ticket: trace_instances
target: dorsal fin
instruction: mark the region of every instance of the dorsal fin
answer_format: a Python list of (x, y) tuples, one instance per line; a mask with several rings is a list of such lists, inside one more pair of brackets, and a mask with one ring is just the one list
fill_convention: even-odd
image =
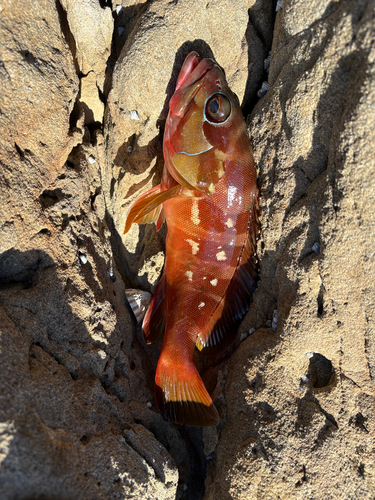
[(258, 203), (256, 203), (250, 215), (249, 228), (247, 235), (247, 239), (240, 257), (237, 268), (229, 285), (226, 293), (219, 304), (214, 313), (205, 326), (204, 330), (199, 335), (196, 344), (197, 348), (205, 355), (215, 355), (225, 350), (235, 339), (239, 325), (247, 312), (250, 304), (252, 295), (256, 287), (258, 271), (258, 262), (256, 256), (256, 242), (259, 230), (258, 209)]

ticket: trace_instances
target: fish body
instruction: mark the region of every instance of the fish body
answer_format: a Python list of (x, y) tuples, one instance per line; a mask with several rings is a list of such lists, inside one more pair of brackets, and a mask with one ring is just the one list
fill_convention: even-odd
[(193, 425), (213, 425), (219, 422), (219, 416), (195, 366), (193, 359), (195, 346), (205, 354), (215, 354), (226, 348), (234, 339), (239, 323), (248, 309), (256, 278), (256, 239), (259, 232), (258, 211), (258, 192), (254, 162), (246, 126), (236, 97), (230, 90), (221, 69), (210, 59), (202, 59), (194, 52), (187, 56), (179, 76), (166, 123), (163, 146), (165, 165), (161, 184), (139, 197), (130, 209), (125, 230), (129, 229), (132, 222), (144, 223), (155, 221), (160, 226), (165, 218), (167, 222), (166, 254), (164, 270), (143, 323), (143, 330), (147, 342), (152, 342), (166, 330), (155, 377), (155, 398), (157, 406), (166, 420)]

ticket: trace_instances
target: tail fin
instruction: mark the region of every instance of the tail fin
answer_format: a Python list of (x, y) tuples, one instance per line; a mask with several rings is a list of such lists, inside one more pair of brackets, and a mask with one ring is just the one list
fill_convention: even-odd
[(186, 365), (177, 365), (173, 363), (173, 359), (166, 359), (166, 355), (161, 354), (157, 369), (155, 383), (155, 399), (157, 407), (165, 420), (176, 423), (181, 424), (200, 426), (210, 426), (217, 425), (220, 420), (218, 413), (212, 401), (194, 364), (192, 363), (186, 363)]

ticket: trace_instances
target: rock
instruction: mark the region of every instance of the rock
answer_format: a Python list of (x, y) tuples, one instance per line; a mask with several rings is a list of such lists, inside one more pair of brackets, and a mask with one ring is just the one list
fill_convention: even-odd
[(125, 440), (124, 433), (135, 421), (128, 401), (138, 402), (151, 412), (147, 405), (152, 398), (152, 369), (147, 367), (147, 357), (134, 334), (135, 325), (125, 298), (125, 287), (113, 259), (102, 187), (100, 166), (103, 162), (103, 141), (100, 133), (95, 134), (95, 146), (91, 143), (84, 116), (76, 115), (74, 107), (79, 82), (71, 50), (73, 46), (64, 11), (57, 2), (3, 2), (1, 7), (2, 57), (4, 71), (1, 76), (0, 193), (1, 197), (0, 276), (0, 422), (0, 491), (4, 500), (26, 495), (31, 498), (117, 498), (127, 496), (131, 488), (135, 496), (149, 498), (175, 498), (178, 473), (173, 461), (151, 433), (147, 434), (147, 451), (142, 449), (146, 429), (134, 431), (143, 439), (135, 451)]
[(90, 125), (96, 122), (102, 123), (104, 111), (104, 105), (99, 94), (104, 92), (104, 88), (107, 63), (110, 55), (114, 21), (109, 7), (102, 8), (97, 0), (61, 0), (62, 5), (66, 12), (67, 20), (71, 34), (74, 40), (74, 56), (80, 72), (82, 74), (79, 100), (85, 111), (86, 124)]
[[(20, 2), (3, 1), (0, 8), (1, 52), (0, 135), (0, 489), (4, 500), (19, 498), (176, 498), (180, 500), (221, 498), (373, 498), (374, 380), (374, 199), (374, 17), (373, 2), (285, 0), (276, 14), (275, 2), (190, 0), (146, 2), (131, 0), (100, 2), (95, 0)], [(128, 208), (137, 195), (159, 182), (163, 164), (161, 143), (168, 104), (184, 56), (193, 49), (220, 62), (246, 113), (259, 173), (262, 237), (259, 243), (260, 279), (253, 303), (240, 329), (253, 333), (235, 344), (221, 358), (199, 360), (202, 375), (221, 417), (220, 425), (211, 429), (177, 427), (163, 421), (153, 401), (153, 383), (160, 344), (146, 346), (126, 298), (127, 287), (153, 291), (162, 270), (165, 227), (156, 235), (154, 226), (134, 226), (125, 238), (122, 234)], [(259, 100), (256, 93), (267, 79), (268, 92)], [(269, 76), (264, 69), (264, 61), (272, 45)]]
[[(206, 499), (259, 498), (372, 498), (372, 478), (374, 468), (369, 438), (375, 432), (372, 417), (375, 408), (373, 379), (375, 366), (373, 350), (373, 327), (375, 306), (373, 237), (375, 225), (373, 206), (375, 189), (374, 160), (371, 152), (374, 141), (375, 120), (373, 111), (375, 90), (374, 57), (374, 14), (372, 2), (284, 2), (284, 8), (277, 13), (269, 79), (270, 88), (255, 108), (249, 120), (249, 130), (253, 141), (255, 159), (260, 169), (262, 241), (260, 246), (261, 274), (253, 305), (241, 328), (246, 331), (252, 324), (259, 328), (272, 318), (274, 308), (278, 311), (277, 335), (268, 329), (260, 329), (242, 343), (229, 361), (229, 376), (225, 391), (228, 413), (206, 484)], [(312, 251), (315, 241), (320, 243), (320, 253)], [(300, 379), (308, 374), (307, 387)]]

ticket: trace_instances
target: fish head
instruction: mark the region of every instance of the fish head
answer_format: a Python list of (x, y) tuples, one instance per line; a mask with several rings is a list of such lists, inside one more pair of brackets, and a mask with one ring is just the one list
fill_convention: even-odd
[(249, 138), (237, 96), (229, 88), (223, 70), (211, 59), (200, 59), (197, 53), (193, 52), (187, 56), (179, 74), (175, 92), (170, 101), (169, 112), (166, 123), (163, 147), (166, 166), (169, 172), (178, 183), (189, 189), (200, 191), (210, 196), (213, 194), (216, 185), (225, 172), (227, 161), (248, 161), (248, 157), (251, 153)]

